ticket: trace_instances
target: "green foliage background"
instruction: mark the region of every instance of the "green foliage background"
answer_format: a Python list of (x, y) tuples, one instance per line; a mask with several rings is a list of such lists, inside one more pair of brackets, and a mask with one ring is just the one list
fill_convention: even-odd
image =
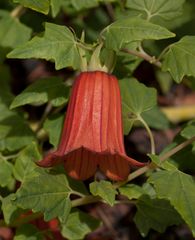
[[(79, 206), (94, 202), (103, 202), (111, 206), (118, 204), (121, 195), (130, 204), (134, 204), (137, 210), (134, 221), (142, 237), (149, 236), (151, 229), (161, 233), (165, 232), (167, 227), (174, 225), (182, 226), (186, 224), (195, 238), (195, 184), (193, 176), (195, 168), (194, 155), (195, 146), (193, 142), (195, 134), (195, 126), (193, 120), (186, 122), (172, 144), (168, 145), (159, 155), (155, 154), (155, 147), (151, 130), (163, 130), (176, 127), (163, 113), (157, 101), (159, 90), (139, 82), (135, 77), (135, 72), (144, 60), (151, 64), (162, 92), (170, 90), (170, 85), (179, 84), (187, 84), (193, 88), (195, 73), (195, 14), (195, 4), (193, 0), (78, 0), (1, 0), (0, 5), (0, 182), (1, 219), (0, 226), (6, 226), (17, 229), (14, 239), (44, 239), (45, 234), (25, 219), (17, 224), (21, 214), (31, 210), (34, 217), (43, 217), (46, 222), (56, 217), (60, 224), (60, 231), (63, 237), (71, 240), (82, 239), (101, 225), (101, 221), (80, 210)], [(130, 131), (138, 126), (145, 127), (151, 142), (150, 156), (152, 163), (148, 166), (129, 175), (129, 181), (146, 173), (145, 178), (140, 180), (139, 184), (126, 182), (120, 183), (114, 183), (107, 180), (95, 181), (84, 183), (70, 179), (61, 167), (50, 169), (41, 169), (34, 163), (41, 159), (48, 149), (45, 145), (50, 143), (49, 147), (55, 149), (58, 144), (63, 121), (73, 79), (79, 71), (80, 57), (80, 48), (92, 50), (101, 40), (105, 54), (100, 55), (103, 63), (110, 52), (114, 52), (116, 56), (116, 64), (113, 74), (118, 77), (120, 86), (122, 99), (124, 134), (128, 135)], [(29, 68), (32, 61), (27, 59), (42, 59), (34, 61), (45, 66), (49, 63), (50, 73), (39, 77), (35, 81), (19, 91), (13, 91), (13, 78), (22, 82), (25, 74), (16, 78), (13, 65), (19, 63), (24, 67)], [(41, 108), (43, 114), (33, 117), (28, 109)], [(84, 29), (86, 42), (80, 38)]]

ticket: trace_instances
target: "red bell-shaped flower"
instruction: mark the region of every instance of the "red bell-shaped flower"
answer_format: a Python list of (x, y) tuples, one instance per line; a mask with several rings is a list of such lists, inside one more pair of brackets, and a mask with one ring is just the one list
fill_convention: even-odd
[(93, 72), (82, 72), (76, 79), (74, 83), (66, 116), (59, 146), (56, 151), (47, 155), (38, 165), (44, 167), (50, 167), (60, 162), (63, 162), (66, 172), (72, 177), (76, 179), (84, 180), (94, 175), (98, 167), (110, 179), (118, 181), (126, 179), (129, 173), (131, 165), (136, 166), (141, 166), (145, 165), (127, 156), (124, 149), (121, 110), (121, 97), (117, 79), (112, 75), (99, 71), (95, 71)]

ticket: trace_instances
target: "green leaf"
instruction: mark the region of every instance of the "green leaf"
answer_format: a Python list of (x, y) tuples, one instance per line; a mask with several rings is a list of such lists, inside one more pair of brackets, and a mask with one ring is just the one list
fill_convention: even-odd
[(159, 85), (160, 85), (160, 89), (164, 95), (168, 94), (171, 90), (171, 88), (173, 84), (173, 80), (171, 76), (168, 72), (164, 72), (160, 70), (162, 69), (157, 69), (159, 70), (155, 71), (155, 76), (157, 80)]
[(106, 181), (102, 180), (98, 182), (96, 181), (91, 183), (90, 186), (90, 192), (95, 196), (99, 196), (106, 201), (109, 205), (113, 206), (115, 202), (115, 197), (117, 193), (116, 189), (114, 189), (113, 185), (108, 181)]
[[(182, 149), (178, 152), (171, 156), (170, 160), (178, 167), (181, 171), (190, 172), (194, 170), (195, 170), (195, 166), (194, 161), (195, 157), (195, 153), (193, 150), (193, 144), (191, 144)], [(184, 142), (186, 139), (178, 135), (170, 145), (169, 145), (164, 149), (162, 155), (165, 151), (165, 153), (176, 147), (178, 145)], [(187, 162), (186, 160), (187, 158)]]
[(160, 157), (156, 155), (152, 154), (148, 154), (148, 155), (152, 161), (154, 163), (161, 168), (165, 169), (166, 170), (176, 170), (177, 168), (174, 164), (167, 160), (165, 161), (161, 161)]
[(189, 139), (195, 136), (195, 121), (190, 122), (185, 128), (184, 126), (184, 128), (180, 133), (181, 136), (187, 139)]
[[(10, 115), (4, 118), (5, 119), (0, 120), (0, 134), (1, 132), (0, 141), (0, 150), (2, 151), (7, 149), (9, 151), (15, 151), (31, 143), (35, 139), (34, 135), (32, 131), (22, 117), (13, 112), (7, 109), (3, 109), (2, 114), (5, 113), (5, 117), (7, 113), (8, 114)], [(1, 99), (0, 101), (0, 110), (4, 107), (1, 108)]]
[(41, 159), (41, 155), (40, 154), (36, 143), (33, 143), (31, 144), (21, 151), (16, 159), (13, 171), (13, 173), (15, 177), (18, 181), (23, 182), (25, 179), (25, 177), (28, 177), (37, 167), (35, 163), (37, 161)]
[(37, 81), (28, 87), (21, 93), (17, 96), (15, 98), (10, 107), (12, 109), (16, 107), (21, 106), (27, 104), (43, 104), (49, 101), (51, 101), (52, 105), (57, 106), (61, 105), (67, 102), (68, 100), (69, 89), (64, 85), (63, 80), (57, 77), (51, 77), (49, 78), (45, 78), (37, 80)]
[(13, 165), (9, 162), (0, 157), (0, 185), (1, 187), (5, 187), (9, 185), (13, 180), (12, 173), (13, 169)]
[(131, 78), (129, 79), (124, 79), (120, 81), (119, 82), (121, 91), (122, 99), (122, 109), (123, 113), (124, 129), (124, 134), (128, 134), (133, 124), (137, 119), (137, 115), (138, 116), (142, 113), (149, 110), (155, 106), (157, 101), (156, 96), (156, 91), (154, 88), (150, 88), (146, 87), (144, 84), (138, 82), (136, 79)]
[(99, 0), (80, 0), (82, 1), (75, 0), (71, 0), (71, 3), (73, 7), (77, 10), (85, 9), (86, 8), (90, 8), (98, 6), (98, 4)]
[(127, 184), (119, 188), (120, 195), (121, 194), (127, 197), (128, 197), (129, 200), (134, 199), (138, 199), (141, 195), (145, 194), (145, 192), (143, 188), (137, 185), (133, 184)]
[[(133, 73), (141, 62), (143, 61), (142, 59), (136, 56), (134, 56), (130, 54), (125, 54), (127, 53), (120, 51), (122, 52), (118, 52), (116, 60), (116, 63), (113, 74), (119, 79), (121, 79), (129, 77), (129, 78), (132, 77)], [(129, 49), (136, 50), (138, 46), (137, 42), (133, 42), (133, 43), (128, 44), (127, 48)]]
[(150, 184), (146, 182), (146, 183), (143, 184), (143, 186), (141, 186), (133, 184), (127, 184), (119, 188), (119, 193), (127, 197), (129, 200), (136, 199), (140, 198), (142, 195), (149, 195), (151, 198), (155, 198), (156, 196), (155, 190), (154, 189), (151, 184)]
[(52, 14), (53, 17), (56, 17), (59, 12), (61, 8), (61, 7), (69, 5), (69, 2), (66, 0), (57, 0), (59, 1), (54, 0), (50, 0), (50, 2)]
[[(83, 181), (79, 181), (70, 177), (67, 177), (69, 182), (69, 185), (72, 191), (72, 193), (77, 195), (80, 194), (85, 195), (89, 195), (89, 193), (86, 187), (86, 186)], [(64, 168), (63, 169), (64, 171)]]
[(124, 79), (120, 81), (120, 86), (123, 98), (123, 100), (128, 107), (130, 112), (135, 113), (133, 114), (138, 115), (153, 108), (156, 104), (157, 99), (156, 98), (157, 96), (156, 89), (147, 87), (144, 84), (140, 83), (135, 79), (131, 78), (132, 79)]
[(32, 209), (33, 212), (39, 212), (39, 211), (44, 213), (44, 220), (48, 221), (56, 217), (60, 217), (64, 219), (68, 216), (71, 208), (71, 203), (69, 197), (71, 193), (68, 182), (67, 177), (63, 174), (58, 174), (54, 175), (46, 173), (41, 169), (37, 169), (37, 174), (31, 177), (25, 179), (25, 180), (20, 188), (16, 193), (16, 197), (13, 202), (19, 207), (26, 209)]
[(110, 25), (104, 30), (104, 34), (106, 38), (105, 43), (107, 48), (109, 49), (118, 50), (122, 48), (127, 44), (131, 42), (140, 41), (147, 39), (156, 40), (170, 38), (176, 36), (165, 28), (162, 27), (148, 22), (148, 21), (144, 20), (140, 18), (133, 18), (129, 17), (127, 18), (121, 19), (115, 22)]
[(76, 68), (78, 67), (80, 60), (78, 50), (76, 44), (77, 44), (71, 31), (67, 27), (58, 25), (51, 23), (45, 23), (45, 32), (42, 38), (37, 36), (25, 44), (15, 49), (7, 55), (10, 58), (39, 58), (49, 60), (55, 60), (55, 66), (57, 70), (69, 66)]
[(126, 4), (126, 8), (127, 7), (135, 11), (139, 14), (141, 13), (143, 16), (149, 20), (157, 17), (161, 18), (165, 20), (171, 20), (178, 16), (182, 14), (182, 6), (185, 1), (186, 0), (160, 0), (156, 1), (152, 0), (139, 1), (131, 0), (127, 0)]
[(141, 115), (142, 117), (146, 122), (149, 126), (155, 129), (162, 129), (162, 130), (166, 129), (170, 127), (169, 121), (165, 114), (161, 111), (159, 107), (155, 106), (155, 107), (147, 111), (142, 113)]
[(40, 230), (38, 228), (31, 224), (24, 224), (22, 225), (18, 228), (17, 227), (16, 233), (14, 237), (14, 240), (44, 240), (45, 238), (42, 231), (41, 233)]
[(50, 5), (51, 4), (52, 15), (55, 17), (59, 12), (61, 7), (67, 8), (68, 7), (74, 8), (74, 10), (79, 11), (83, 9), (87, 9), (89, 8), (96, 7), (98, 4), (99, 0), (79, 0), (81, 1), (73, 0), (57, 0), (59, 1), (53, 0), (49, 0), (51, 1)]
[(11, 194), (7, 196), (8, 197), (3, 198), (2, 203), (2, 209), (6, 225), (7, 224), (11, 224), (14, 220), (18, 218), (23, 210), (20, 209), (13, 204), (12, 200), (14, 196), (14, 194)]
[(177, 83), (181, 82), (183, 78), (185, 75), (190, 76), (195, 76), (195, 70), (194, 66), (195, 62), (195, 48), (194, 44), (195, 40), (195, 36), (185, 36), (179, 41), (178, 42), (171, 45), (167, 53), (165, 54), (163, 63), (162, 64), (162, 70), (165, 71), (169, 71), (173, 78)]
[(143, 189), (145, 194), (150, 196), (150, 198), (153, 198), (151, 199), (156, 198), (156, 193), (152, 185), (147, 182), (145, 182), (142, 186)]
[(8, 47), (13, 48), (17, 47), (19, 45), (23, 44), (28, 41), (31, 35), (32, 30), (28, 27), (23, 24), (17, 19), (11, 16), (9, 12), (2, 10), (0, 10), (0, 45), (4, 47)]
[(49, 141), (56, 149), (59, 143), (62, 130), (63, 125), (64, 117), (63, 115), (57, 114), (58, 115), (53, 115), (46, 120), (43, 127), (49, 135)]
[(1, 46), (1, 43), (0, 45), (0, 64), (3, 64), (4, 60), (5, 62), (6, 56), (9, 50), (8, 49), (8, 48)]
[(13, 96), (10, 89), (9, 81), (9, 77), (6, 72), (4, 68), (0, 69), (0, 113), (1, 111), (0, 118), (0, 151), (8, 150), (11, 151), (15, 151), (31, 143), (35, 138), (34, 139), (34, 134), (30, 128), (28, 126), (23, 116), (19, 115), (18, 113), (14, 111), (10, 111), (9, 106), (12, 100), (13, 100)]
[(136, 204), (137, 210), (134, 220), (142, 236), (145, 238), (151, 228), (159, 232), (163, 233), (166, 229), (168, 226), (175, 225), (182, 223), (181, 217), (180, 216), (170, 204), (169, 201), (160, 199), (152, 199), (148, 196), (146, 195), (142, 195), (138, 200)]
[(104, 3), (113, 2), (117, 0), (78, 0), (57, 0), (59, 1), (54, 0), (50, 0), (51, 2), (52, 15), (55, 17), (58, 13), (59, 12), (61, 7), (68, 8), (66, 7), (70, 7), (77, 11), (80, 11), (86, 9), (97, 7), (99, 3)]
[(40, 12), (44, 14), (48, 14), (49, 10), (49, 0), (12, 0), (16, 3), (19, 3), (25, 7), (30, 8), (33, 10)]
[(96, 229), (98, 226), (99, 228), (100, 223), (98, 220), (85, 213), (78, 210), (75, 210), (70, 213), (66, 222), (62, 227), (62, 235), (68, 239), (71, 240), (75, 240), (84, 239), (85, 235)]
[(189, 175), (177, 170), (171, 171), (167, 171), (163, 170), (155, 173), (151, 175), (150, 179), (149, 177), (149, 182), (153, 184), (157, 193), (157, 197), (169, 200), (171, 204), (177, 211), (192, 230), (193, 236), (195, 236), (195, 183), (193, 178)]

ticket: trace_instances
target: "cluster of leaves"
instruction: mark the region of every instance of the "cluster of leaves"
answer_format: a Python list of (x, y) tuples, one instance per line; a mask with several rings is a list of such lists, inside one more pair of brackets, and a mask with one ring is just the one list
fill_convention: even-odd
[[(141, 83), (132, 76), (134, 72), (141, 62), (145, 60), (156, 66), (157, 71), (168, 72), (175, 83), (181, 83), (184, 77), (190, 76), (195, 77), (195, 32), (189, 31), (190, 36), (181, 30), (183, 25), (194, 20), (191, 12), (195, 7), (193, 1), (177, 0), (129, 0), (125, 1), (113, 0), (62, 0), (58, 1), (50, 0), (14, 0), (0, 2), (0, 69), (0, 152), (0, 176), (1, 212), (4, 217), (3, 224), (17, 229), (14, 239), (28, 239), (33, 236), (37, 239), (44, 239), (45, 231), (41, 232), (32, 225), (28, 224), (34, 218), (42, 216), (46, 222), (56, 218), (60, 221), (61, 235), (71, 240), (82, 239), (90, 232), (100, 226), (100, 221), (81, 211), (77, 207), (84, 204), (100, 201), (104, 202), (112, 206), (117, 203), (116, 199), (117, 195), (123, 195), (131, 203), (135, 203), (137, 210), (134, 220), (142, 236), (146, 237), (151, 229), (162, 233), (171, 225), (187, 224), (195, 237), (195, 182), (191, 175), (183, 172), (187, 170), (194, 171), (194, 145), (192, 140), (195, 135), (195, 128), (194, 121), (189, 122), (177, 136), (172, 144), (166, 147), (160, 156), (155, 155), (155, 146), (150, 128), (161, 130), (170, 127), (170, 123), (157, 104), (157, 90)], [(141, 185), (130, 183), (114, 183), (104, 180), (91, 182), (87, 188), (84, 183), (70, 179), (61, 167), (49, 170), (41, 169), (34, 163), (42, 157), (44, 143), (48, 138), (51, 145), (56, 148), (58, 144), (64, 117), (64, 110), (68, 100), (70, 88), (59, 75), (39, 79), (30, 85), (16, 97), (12, 94), (10, 70), (6, 64), (6, 58), (29, 59), (33, 58), (42, 59), (54, 62), (56, 71), (67, 67), (75, 70), (79, 69), (81, 49), (93, 50), (99, 42), (103, 42), (103, 47), (106, 53), (114, 52), (117, 56), (116, 67), (114, 73), (119, 78), (123, 107), (124, 134), (128, 134), (133, 127), (142, 124), (146, 129), (151, 139), (151, 166), (145, 167), (140, 171), (136, 171), (129, 176), (129, 180), (136, 178), (142, 173), (148, 173), (146, 182)], [(46, 106), (42, 119), (34, 124), (23, 106), (28, 104), (34, 106), (41, 105)], [(79, 35), (85, 27), (88, 44), (79, 39), (69, 26), (73, 27)], [(95, 19), (92, 25), (87, 25), (85, 18), (90, 17), (91, 10)], [(33, 210), (30, 218), (20, 217), (28, 210)], [(68, 23), (66, 27), (62, 19), (66, 14)], [(35, 25), (29, 19), (33, 17)], [(25, 223), (27, 227), (21, 226)], [(36, 35), (31, 39), (32, 34)], [(188, 144), (187, 148), (182, 148)]]

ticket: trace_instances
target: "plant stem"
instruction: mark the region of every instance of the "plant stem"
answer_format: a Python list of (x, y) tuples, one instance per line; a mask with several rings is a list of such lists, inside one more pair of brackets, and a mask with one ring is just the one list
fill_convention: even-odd
[(157, 60), (153, 55), (153, 57), (146, 53), (144, 50), (140, 51), (133, 50), (127, 49), (122, 49), (120, 50), (127, 53), (141, 58), (158, 67), (161, 68), (162, 64), (161, 62)]
[(71, 194), (73, 194), (81, 197), (82, 198), (86, 196), (85, 194), (75, 191), (71, 190)]
[[(115, 185), (114, 183), (114, 187), (117, 188), (136, 178), (145, 173), (150, 169), (153, 169), (159, 167), (157, 166), (156, 166), (152, 163), (150, 163), (150, 164), (139, 169), (135, 171), (129, 175), (126, 181), (116, 183)], [(166, 160), (166, 159), (170, 157), (181, 150), (195, 141), (195, 136), (193, 136), (193, 137), (185, 141), (169, 151), (161, 156), (160, 159), (162, 162)]]
[(19, 5), (14, 9), (13, 9), (11, 13), (10, 13), (12, 17), (17, 18), (18, 18), (25, 12), (25, 8), (21, 5)]
[(77, 43), (76, 43), (78, 47), (79, 47), (85, 50), (92, 51), (93, 51), (93, 46), (85, 44), (82, 42), (81, 41), (79, 38)]
[(1, 157), (6, 160), (9, 160), (15, 158), (19, 156), (19, 153), (11, 155), (9, 155), (5, 156), (1, 154), (0, 153), (0, 157)]
[(124, 181), (118, 182), (114, 184), (113, 185), (114, 188), (116, 189), (124, 185), (130, 181), (138, 177), (146, 172), (150, 169), (150, 165), (148, 165), (143, 167), (142, 167), (130, 174), (129, 174), (128, 178)]
[(143, 124), (149, 136), (151, 145), (151, 154), (155, 154), (155, 144), (153, 135), (148, 125), (143, 118), (139, 115), (137, 119)]
[(174, 148), (169, 151), (161, 156), (160, 155), (160, 160), (163, 162), (164, 161), (173, 155), (187, 146), (195, 141), (195, 136), (191, 138), (178, 145)]
[(72, 200), (71, 203), (72, 207), (77, 207), (79, 206), (88, 204), (98, 202), (102, 200), (101, 198), (97, 196), (97, 197), (95, 196), (90, 195), (74, 200)]

